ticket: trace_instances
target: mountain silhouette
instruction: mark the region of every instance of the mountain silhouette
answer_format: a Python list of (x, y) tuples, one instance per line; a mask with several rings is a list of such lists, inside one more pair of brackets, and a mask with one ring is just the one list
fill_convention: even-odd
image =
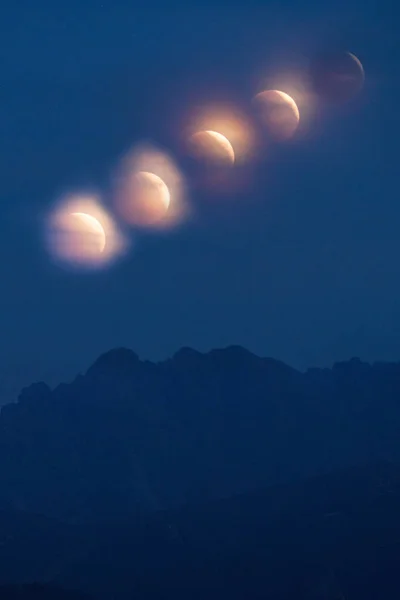
[(0, 599), (81, 598), (70, 590), (80, 590), (99, 600), (160, 600), (165, 597), (203, 599), (275, 598), (281, 600), (399, 598), (400, 590), (397, 574), (399, 553), (400, 451), (398, 436), (400, 421), (400, 363), (368, 364), (356, 359), (335, 364), (331, 369), (311, 369), (302, 373), (276, 360), (257, 356), (238, 346), (202, 353), (184, 347), (171, 358), (159, 363), (143, 361), (130, 349), (116, 348), (99, 357), (86, 373), (53, 389), (41, 381), (23, 389), (16, 403), (3, 406), (0, 416)]
[(78, 369), (77, 363), (73, 365), (68, 364), (63, 367), (58, 367), (51, 369), (45, 369), (40, 361), (34, 361), (30, 363), (13, 363), (12, 360), (8, 367), (0, 367), (0, 406), (12, 402), (14, 402), (23, 387), (28, 386), (33, 382), (44, 379), (48, 384), (52, 388), (65, 378), (68, 379), (74, 375)]
[(258, 357), (237, 345), (224, 349), (201, 353), (189, 348), (180, 349), (171, 359), (157, 363), (142, 360), (131, 350), (118, 348), (100, 356), (85, 374), (52, 390), (42, 382), (23, 389), (17, 402), (2, 406), (0, 418), (0, 509), (26, 511), (72, 522), (92, 522), (138, 516), (144, 513), (200, 502), (326, 473), (336, 469), (383, 459), (397, 462), (400, 458), (398, 436), (400, 421), (400, 363), (367, 364), (357, 359), (335, 364), (332, 369), (310, 369), (304, 374), (274, 359)]

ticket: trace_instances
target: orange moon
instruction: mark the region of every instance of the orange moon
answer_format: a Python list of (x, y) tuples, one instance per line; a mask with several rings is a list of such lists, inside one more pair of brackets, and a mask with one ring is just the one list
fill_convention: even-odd
[(123, 217), (132, 225), (145, 226), (150, 226), (160, 221), (165, 217), (171, 202), (171, 196), (169, 188), (163, 179), (154, 173), (147, 171), (137, 171), (128, 176), (124, 184), (119, 199), (119, 207)]
[(104, 229), (99, 220), (92, 216), (88, 214), (79, 212), (73, 212), (70, 216), (75, 218), (79, 220), (83, 225), (86, 230), (86, 233), (92, 236), (96, 243), (94, 245), (98, 247), (98, 252), (103, 253), (106, 245), (106, 235)]
[(275, 90), (267, 90), (257, 94), (254, 99), (254, 103), (257, 109), (258, 115), (260, 119), (274, 137), (281, 139), (285, 139), (291, 137), (297, 129), (300, 119), (300, 114), (296, 103), (293, 98), (283, 91)]
[(235, 153), (232, 145), (226, 136), (216, 131), (210, 130), (203, 130), (193, 134), (190, 139), (191, 143), (196, 155), (200, 158), (212, 160), (214, 162), (234, 164), (235, 162)]
[(54, 217), (51, 228), (51, 245), (53, 250), (58, 258), (66, 262), (84, 265), (92, 265), (103, 260), (104, 253), (106, 248), (106, 233), (100, 221), (90, 214), (82, 212), (61, 212)]

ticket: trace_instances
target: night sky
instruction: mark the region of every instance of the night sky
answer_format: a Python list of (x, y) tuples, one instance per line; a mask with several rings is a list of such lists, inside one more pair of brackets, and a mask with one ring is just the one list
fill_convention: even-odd
[[(164, 359), (184, 345), (203, 350), (238, 343), (261, 355), (277, 357), (297, 367), (324, 365), (356, 355), (368, 360), (400, 358), (400, 205), (398, 169), (400, 50), (391, 1), (305, 2), (242, 2), (232, 9), (229, 3), (194, 1), (166, 9), (162, 3), (102, 2), (74, 0), (64, 3), (41, 0), (32, 3), (8, 2), (0, 21), (2, 83), (0, 89), (1, 263), (0, 359), (3, 365), (34, 362), (53, 370), (72, 363), (86, 368), (100, 353), (118, 345), (132, 347), (142, 358)], [(224, 99), (246, 109), (261, 79), (275, 74), (301, 72), (314, 52), (324, 44), (355, 52), (365, 66), (366, 80), (362, 93), (346, 106), (314, 109), (293, 141), (270, 148), (256, 161), (247, 192), (222, 199), (198, 193), (188, 180), (188, 202), (199, 208), (197, 217), (173, 230), (148, 234), (131, 232), (136, 242), (125, 258), (103, 271), (79, 273), (61, 269), (49, 260), (43, 242), (42, 220), (61, 193), (90, 186), (107, 192), (111, 174), (122, 154), (144, 138), (171, 152), (178, 164), (185, 164), (177, 142), (180, 121), (193, 104)]]

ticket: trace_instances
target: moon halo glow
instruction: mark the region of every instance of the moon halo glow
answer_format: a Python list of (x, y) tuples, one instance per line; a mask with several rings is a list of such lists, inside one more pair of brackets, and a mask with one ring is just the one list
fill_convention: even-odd
[[(300, 87), (292, 78), (263, 82), (260, 92), (255, 95), (252, 103), (253, 113), (231, 104), (220, 105), (213, 103), (194, 112), (181, 128), (180, 142), (186, 155), (190, 153), (196, 160), (186, 162), (192, 182), (191, 188), (226, 194), (228, 198), (238, 197), (252, 185), (257, 152), (261, 157), (265, 139), (285, 140), (292, 137), (299, 127), (301, 110), (302, 132), (317, 101), (346, 102), (359, 91), (364, 84), (365, 74), (361, 61), (352, 52), (342, 52), (318, 56), (310, 65), (307, 78), (300, 79)], [(186, 183), (170, 154), (147, 145), (140, 145), (122, 156), (113, 183), (112, 200), (117, 218), (134, 228), (157, 229), (175, 226), (191, 213), (186, 203)], [(47, 239), (50, 252), (58, 262), (91, 268), (103, 266), (119, 255), (127, 246), (125, 237), (104, 208), (96, 195), (82, 193), (62, 198), (47, 220)], [(268, 134), (262, 137), (260, 123)], [(294, 94), (294, 98), (282, 89)], [(174, 130), (175, 139), (179, 139)]]

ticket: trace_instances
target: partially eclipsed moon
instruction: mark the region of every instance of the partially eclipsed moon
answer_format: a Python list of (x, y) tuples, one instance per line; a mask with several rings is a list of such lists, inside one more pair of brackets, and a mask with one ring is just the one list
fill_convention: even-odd
[(361, 62), (355, 55), (350, 52), (335, 52), (323, 54), (316, 58), (311, 65), (310, 70), (310, 79), (314, 92), (324, 100), (341, 103), (350, 100), (362, 89), (365, 79), (365, 74), (363, 66)]
[(120, 191), (118, 202), (118, 206), (122, 216), (129, 224), (146, 227), (155, 225), (164, 219), (171, 203), (171, 194), (167, 185), (163, 179), (154, 173), (147, 171), (138, 171), (127, 175)]
[(67, 263), (89, 267), (94, 265), (103, 263), (105, 255), (106, 243), (106, 234), (104, 229), (98, 219), (88, 213), (80, 212), (73, 212), (60, 210), (60, 212), (55, 213), (52, 219), (49, 231), (49, 241), (51, 249), (57, 258)]
[(362, 74), (363, 78), (365, 77), (365, 74), (363, 66), (361, 62), (353, 53), (349, 52), (348, 53), (348, 54), (357, 65), (359, 69)]
[(171, 197), (169, 189), (165, 182), (157, 175), (153, 173), (145, 171), (140, 171), (142, 172), (137, 173), (137, 178), (141, 180), (142, 184), (145, 186), (149, 186), (149, 188), (156, 188), (160, 200), (164, 206), (166, 211), (168, 209), (171, 201)]
[(300, 119), (300, 114), (296, 103), (293, 98), (283, 91), (277, 90), (267, 90), (257, 94), (254, 99), (261, 120), (275, 137), (282, 138), (287, 138), (292, 136), (297, 129)]
[[(351, 52), (347, 52), (343, 55), (342, 59), (339, 55), (337, 58), (337, 63), (334, 70), (334, 75), (340, 79), (349, 80), (356, 78), (357, 76), (363, 80), (364, 80), (365, 74), (363, 66), (360, 60)], [(341, 65), (339, 61), (341, 59), (342, 63)], [(348, 67), (347, 72), (346, 71), (346, 66)]]
[(100, 254), (104, 251), (106, 244), (106, 235), (104, 229), (99, 221), (94, 217), (86, 213), (74, 212), (69, 216), (79, 219), (84, 226), (87, 233), (93, 235), (96, 242), (96, 246), (98, 250)]
[(44, 234), (47, 249), (57, 264), (79, 269), (89, 270), (102, 268), (111, 263), (127, 249), (127, 241), (119, 230), (111, 217), (104, 209), (101, 202), (101, 197), (95, 193), (85, 192), (78, 192), (62, 196), (47, 216), (44, 223), (45, 227)]
[(196, 133), (191, 136), (191, 140), (196, 153), (203, 158), (208, 158), (217, 161), (229, 162), (230, 164), (234, 164), (235, 160), (235, 153), (232, 145), (226, 136), (218, 132), (211, 130), (204, 130)]

